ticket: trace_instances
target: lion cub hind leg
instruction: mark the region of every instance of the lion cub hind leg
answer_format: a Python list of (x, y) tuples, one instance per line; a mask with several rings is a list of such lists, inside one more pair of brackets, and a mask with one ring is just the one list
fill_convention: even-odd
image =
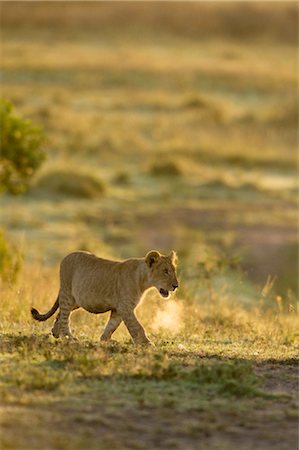
[(60, 310), (52, 329), (52, 333), (55, 338), (62, 337), (68, 337), (73, 338), (69, 325), (69, 319), (70, 315), (73, 310), (78, 308), (72, 296), (61, 293), (59, 295), (59, 306)]
[(51, 332), (52, 330), (52, 335), (56, 338), (58, 338), (60, 334), (60, 312), (59, 312), (54, 323), (54, 327), (53, 325)]

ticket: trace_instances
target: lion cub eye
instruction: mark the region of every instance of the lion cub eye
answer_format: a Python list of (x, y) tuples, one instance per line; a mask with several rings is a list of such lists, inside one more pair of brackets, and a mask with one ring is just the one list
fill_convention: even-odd
[(164, 272), (165, 275), (169, 275), (169, 270), (167, 269), (165, 269)]

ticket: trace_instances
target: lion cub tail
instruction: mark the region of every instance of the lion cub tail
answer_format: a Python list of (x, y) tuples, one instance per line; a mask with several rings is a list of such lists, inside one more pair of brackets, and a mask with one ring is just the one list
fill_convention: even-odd
[(31, 314), (34, 319), (38, 321), (45, 321), (48, 319), (55, 313), (59, 306), (59, 297), (57, 297), (57, 298), (51, 309), (46, 313), (44, 314), (40, 314), (35, 308), (31, 308)]

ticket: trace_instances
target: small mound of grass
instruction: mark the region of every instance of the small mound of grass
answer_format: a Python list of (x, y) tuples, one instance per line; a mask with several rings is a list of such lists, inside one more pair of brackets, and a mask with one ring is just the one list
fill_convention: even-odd
[(202, 188), (208, 188), (214, 190), (224, 190), (232, 192), (250, 192), (257, 193), (260, 191), (258, 187), (258, 186), (251, 182), (245, 182), (237, 186), (233, 186), (228, 183), (224, 180), (219, 179), (221, 180), (212, 180), (202, 184)]
[(225, 115), (223, 110), (220, 105), (215, 102), (215, 101), (210, 99), (206, 97), (195, 95), (193, 95), (186, 98), (182, 103), (182, 108), (185, 109), (196, 111), (201, 115), (202, 119), (205, 119), (221, 123), (225, 119)]
[(154, 176), (171, 177), (181, 176), (183, 173), (182, 169), (178, 163), (174, 161), (164, 161), (160, 162), (157, 162), (152, 165), (150, 169), (150, 174)]
[(57, 195), (80, 198), (96, 198), (102, 196), (106, 189), (105, 183), (94, 175), (85, 172), (69, 170), (53, 170), (39, 179), (35, 186), (34, 191), (50, 194)]
[(126, 185), (130, 184), (130, 176), (127, 172), (123, 171), (120, 171), (115, 175), (114, 180), (113, 180), (115, 184), (120, 185)]
[(184, 108), (199, 109), (205, 109), (210, 108), (210, 105), (207, 99), (197, 95), (193, 95), (186, 98), (182, 105)]
[(48, 367), (40, 364), (35, 366), (33, 365), (29, 367), (27, 366), (23, 367), (22, 370), (14, 372), (14, 376), (11, 378), (10, 382), (23, 389), (24, 390), (36, 390), (53, 391), (57, 390), (62, 383), (67, 379), (67, 373), (62, 373), (62, 370), (55, 370), (54, 363)]

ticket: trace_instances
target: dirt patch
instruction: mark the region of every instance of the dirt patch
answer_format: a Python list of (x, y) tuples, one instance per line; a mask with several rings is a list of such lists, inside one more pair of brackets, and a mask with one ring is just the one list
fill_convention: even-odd
[(97, 403), (90, 407), (86, 406), (86, 400), (80, 405), (71, 404), (48, 408), (8, 407), (2, 409), (2, 448), (12, 448), (20, 450), (30, 448), (54, 448), (77, 449), (81, 448), (98, 449), (150, 449), (154, 450), (165, 449), (235, 449), (292, 450), (296, 448), (297, 436), (296, 418), (287, 416), (287, 402), (272, 402), (270, 408), (263, 407), (254, 411), (251, 403), (247, 411), (237, 410), (224, 411), (223, 408), (184, 412), (174, 411), (170, 408), (152, 408), (140, 407), (132, 408), (120, 407), (117, 412), (109, 410), (109, 405), (102, 405), (99, 398)]
[(256, 373), (264, 378), (263, 389), (271, 394), (291, 396), (296, 401), (298, 401), (298, 362), (293, 361), (295, 363), (283, 366), (271, 363), (256, 367)]

